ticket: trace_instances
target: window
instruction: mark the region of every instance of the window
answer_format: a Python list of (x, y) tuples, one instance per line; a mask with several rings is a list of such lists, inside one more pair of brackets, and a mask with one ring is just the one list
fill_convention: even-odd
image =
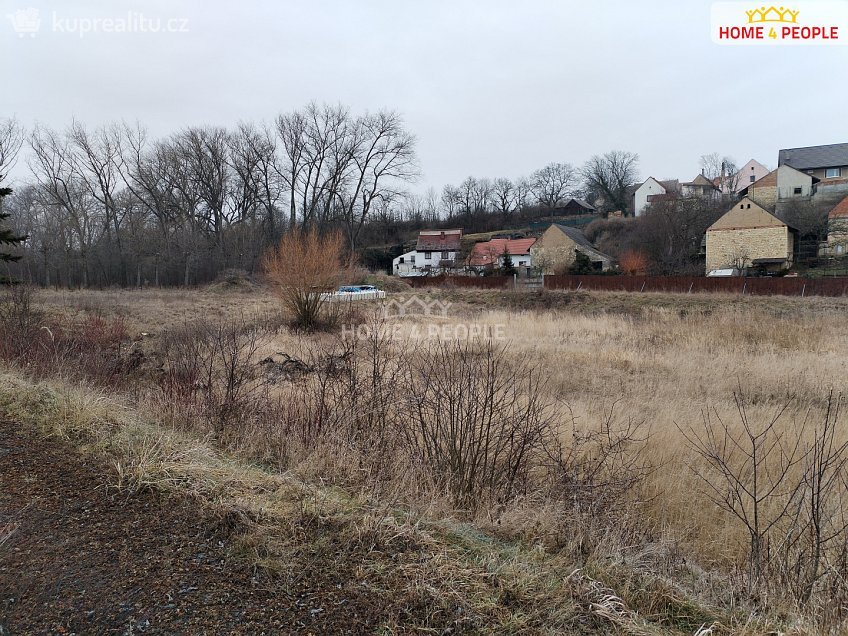
[(424, 256), (425, 260), (430, 260), (431, 258), (431, 251), (425, 251)]
[(841, 176), (841, 168), (827, 168), (825, 171), (825, 178), (837, 178)]
[(415, 263), (415, 256), (414, 254), (410, 256), (410, 263), (414, 265)]
[(399, 259), (399, 264), (404, 264), (405, 262), (405, 258), (401, 256)]
[(800, 187), (795, 187), (793, 190), (793, 194), (796, 195), (801, 195), (802, 193), (802, 188)]
[(756, 181), (756, 177), (755, 175), (751, 175), (749, 178), (750, 182), (752, 183)]
[(441, 255), (441, 259), (444, 260), (449, 260), (450, 258), (450, 256), (449, 251), (442, 251)]

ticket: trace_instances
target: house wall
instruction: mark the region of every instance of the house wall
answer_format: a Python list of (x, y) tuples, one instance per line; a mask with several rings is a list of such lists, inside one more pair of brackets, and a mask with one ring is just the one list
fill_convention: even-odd
[(827, 251), (829, 255), (840, 256), (848, 254), (848, 218), (833, 218), (828, 222)]
[(740, 168), (735, 175), (735, 193), (743, 189), (748, 187), (753, 183), (769, 174), (769, 170), (754, 160), (751, 160)]
[[(784, 165), (779, 167), (777, 176), (778, 186), (778, 198), (783, 199), (797, 197), (808, 197), (812, 195), (812, 177), (809, 175), (790, 168)], [(801, 194), (795, 194), (794, 192), (795, 188), (801, 188)]]
[[(840, 177), (833, 177), (827, 178), (825, 177), (826, 169), (824, 168), (815, 169), (810, 171), (806, 170), (802, 171), (813, 176), (821, 180), (822, 183), (839, 179), (843, 179), (848, 178), (848, 166), (841, 166), (841, 173)], [(837, 165), (832, 167), (838, 167)]]
[(753, 187), (749, 188), (747, 196), (753, 201), (762, 207), (773, 210), (776, 205), (778, 197), (778, 186), (767, 186), (765, 187)]
[[(748, 267), (753, 259), (768, 258), (783, 258), (791, 262), (793, 253), (793, 236), (787, 227), (783, 227), (709, 230), (706, 235), (706, 271), (742, 265)], [(745, 263), (740, 262), (744, 257)]]
[(640, 216), (648, 204), (648, 196), (666, 193), (666, 189), (658, 182), (651, 177), (635, 191), (634, 198), (634, 204), (635, 216)]
[[(531, 254), (523, 254), (521, 255), (511, 255), (512, 262), (514, 267), (525, 266), (530, 267), (532, 263), (532, 258)], [(503, 267), (504, 263), (504, 257), (500, 256), (498, 259), (498, 267)]]
[(534, 264), (542, 269), (543, 273), (548, 274), (564, 271), (574, 262), (576, 243), (563, 232), (554, 226), (550, 226), (530, 250)]
[[(432, 251), (430, 254), (431, 259), (426, 259), (426, 252), (413, 250), (393, 259), (393, 264), (392, 273), (395, 275), (418, 275), (422, 274), (427, 270), (441, 270), (439, 265), (442, 259), (442, 251)], [(450, 251), (446, 260), (455, 261), (457, 256), (457, 252)], [(404, 263), (400, 263), (401, 259), (403, 259)]]

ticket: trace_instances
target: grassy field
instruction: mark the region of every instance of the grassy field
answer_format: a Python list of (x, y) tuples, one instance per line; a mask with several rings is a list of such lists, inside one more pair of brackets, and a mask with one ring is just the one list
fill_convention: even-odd
[[(241, 543), (244, 554), (271, 573), (304, 566), (304, 542), (322, 541), (288, 520), (310, 513), (336, 532), (338, 568), (353, 567), (339, 553), (362, 562), (358, 577), (438, 612), (384, 615), (378, 622), (387, 632), (446, 628), (459, 606), (467, 615), (454, 625), (461, 631), (635, 633), (748, 633), (839, 631), (843, 623), (842, 551), (834, 542), (824, 546), (824, 573), (806, 599), (791, 591), (790, 568), (773, 554), (807, 564), (799, 538), (790, 550), (781, 541), (794, 527), (784, 512), (793, 505), (807, 506), (800, 485), (817, 429), (828, 417), (829, 396), (845, 388), (848, 333), (844, 328), (847, 299), (566, 292), (523, 293), (462, 290), (424, 290), (419, 296), (446, 304), (436, 315), (372, 316), (372, 306), (347, 317), (358, 329), (307, 335), (288, 331), (275, 299), (263, 288), (245, 283), (189, 291), (40, 291), (35, 298), (37, 310), (65, 319), (118, 320), (143, 360), (125, 381), (98, 382), (60, 364), (51, 370), (11, 360), (0, 384), (0, 407), (12, 416), (107, 454), (119, 468), (112, 477), (124, 485), (142, 483), (189, 493), (218, 505), (248, 510), (254, 522)], [(558, 469), (540, 455), (506, 497), (490, 483), (469, 503), (406, 452), (372, 420), (397, 416), (407, 359), (463, 365), (453, 349), (442, 359), (429, 352), (456, 345), (452, 338), (481, 330), (495, 336), (495, 357), (521, 377), (540, 378), (538, 385), (514, 381), (521, 395), (508, 407), (527, 414), (528, 394), (539, 399), (556, 439)], [(273, 415), (248, 409), (228, 424), (197, 401), (172, 408), (161, 378), (173, 370), (188, 327), (199, 318), (216, 325), (234, 320), (253, 335), (239, 350), (245, 369), (261, 369), (260, 360), (296, 359), (314, 371), (272, 382), (253, 373), (242, 395), (246, 404), (274, 404)], [(739, 400), (753, 431), (769, 433), (761, 450), (779, 448), (764, 460), (760, 480), (775, 486), (757, 509), (763, 520), (778, 519), (767, 533), (769, 568), (753, 583), (750, 531), (733, 512), (714, 502), (731, 488), (692, 440), (724, 421), (737, 449), (745, 447)], [(347, 355), (342, 335), (365, 335), (350, 355), (368, 367), (356, 387), (369, 395), (369, 409), (337, 403), (351, 393), (321, 393), (321, 414), (341, 432), (354, 420), (371, 432), (308, 438), (294, 424), (315, 418), (321, 364)], [(836, 529), (843, 514), (844, 482), (828, 490), (827, 524)], [(751, 468), (739, 452), (727, 454), (727, 466), (748, 487)], [(448, 405), (464, 404), (462, 395), (423, 393)], [(846, 437), (841, 417), (829, 448), (838, 448)], [(404, 577), (388, 575), (392, 567), (401, 567)], [(743, 498), (736, 512), (751, 513)], [(408, 382), (434, 382), (421, 374)]]

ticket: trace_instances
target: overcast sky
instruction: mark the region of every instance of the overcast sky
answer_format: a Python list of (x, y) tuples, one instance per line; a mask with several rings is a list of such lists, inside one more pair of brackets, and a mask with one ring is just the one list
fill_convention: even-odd
[[(710, 41), (710, 3), (701, 1), (434, 0), (406, 1), (333, 0), (242, 2), (167, 0), (132, 1), (1, 0), (3, 23), (0, 27), (0, 115), (62, 128), (74, 117), (93, 125), (120, 119), (141, 120), (156, 134), (165, 134), (191, 124), (234, 125), (238, 120), (266, 120), (311, 101), (342, 102), (357, 110), (398, 109), (417, 138), (423, 176), (417, 189), (459, 182), (467, 176), (518, 177), (552, 161), (580, 164), (592, 154), (618, 148), (639, 153), (641, 176), (692, 178), (699, 170), (699, 156), (714, 151), (733, 156), (740, 165), (752, 157), (774, 167), (779, 148), (848, 141), (846, 67), (848, 47), (721, 47)], [(68, 33), (77, 18), (126, 18), (130, 10), (186, 33)], [(42, 26), (35, 37), (18, 37), (6, 15), (29, 7), (38, 9)]]

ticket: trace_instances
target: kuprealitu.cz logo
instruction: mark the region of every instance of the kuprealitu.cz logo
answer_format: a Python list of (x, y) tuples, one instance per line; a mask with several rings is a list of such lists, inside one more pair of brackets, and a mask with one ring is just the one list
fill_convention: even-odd
[(740, 2), (717, 2), (712, 5), (711, 16), (711, 35), (714, 43), (728, 45), (848, 45), (848, 1), (808, 1), (789, 4), (763, 4)]

